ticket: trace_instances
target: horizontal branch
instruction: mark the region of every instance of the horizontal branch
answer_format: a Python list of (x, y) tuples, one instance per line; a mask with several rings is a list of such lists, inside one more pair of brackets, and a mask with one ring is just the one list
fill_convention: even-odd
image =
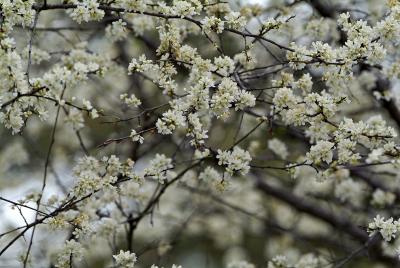
[(268, 183), (264, 180), (259, 177), (260, 175), (256, 173), (256, 187), (265, 194), (272, 196), (284, 202), (293, 207), (300, 212), (304, 212), (308, 214), (318, 218), (324, 221), (334, 227), (346, 233), (359, 241), (363, 243), (368, 240), (368, 234), (350, 221), (344, 218), (329, 212), (321, 207), (322, 206), (317, 206), (302, 197), (297, 196), (288, 190), (280, 187), (274, 186)]

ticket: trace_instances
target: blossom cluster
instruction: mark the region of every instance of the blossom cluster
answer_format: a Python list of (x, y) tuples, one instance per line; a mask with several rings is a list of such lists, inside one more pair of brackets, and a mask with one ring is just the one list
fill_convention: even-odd
[(239, 147), (234, 147), (232, 151), (226, 151), (218, 150), (218, 156), (217, 154), (218, 164), (221, 165), (225, 166), (226, 170), (226, 172), (233, 176), (234, 172), (239, 172), (243, 175), (247, 174), (249, 172), (250, 168), (249, 163), (252, 159), (249, 153)]
[(374, 219), (374, 221), (369, 224), (368, 227), (368, 231), (372, 234), (376, 231), (380, 233), (385, 241), (389, 242), (390, 241), (396, 237), (397, 233), (400, 229), (400, 222), (392, 218), (388, 218), (387, 220), (379, 215), (377, 215)]

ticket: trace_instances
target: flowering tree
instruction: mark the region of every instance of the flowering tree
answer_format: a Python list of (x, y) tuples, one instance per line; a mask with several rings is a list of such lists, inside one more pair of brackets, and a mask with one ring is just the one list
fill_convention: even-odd
[[(0, 157), (1, 185), (4, 190), (0, 197), (3, 214), (0, 227), (0, 264), (7, 267), (218, 267), (239, 268), (398, 267), (400, 250), (400, 217), (397, 202), (400, 198), (400, 149), (397, 131), (400, 126), (400, 109), (397, 98), (400, 73), (398, 46), (400, 35), (400, 1), (371, 1), (276, 0), (259, 5), (215, 0), (0, 0), (0, 115), (2, 144)], [(11, 194), (10, 188), (19, 189), (17, 194)]]

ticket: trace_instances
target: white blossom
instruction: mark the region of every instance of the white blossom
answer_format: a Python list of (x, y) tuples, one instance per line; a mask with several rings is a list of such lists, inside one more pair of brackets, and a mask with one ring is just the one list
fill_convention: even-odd
[(156, 154), (154, 159), (150, 160), (149, 167), (144, 170), (145, 174), (153, 177), (159, 181), (160, 183), (164, 183), (164, 181), (168, 179), (168, 177), (170, 174), (169, 170), (173, 168), (172, 159), (166, 157), (165, 155), (161, 154)]
[(139, 142), (141, 145), (144, 141), (144, 138), (139, 134), (135, 131), (137, 130), (132, 129), (130, 135), (131, 138), (133, 142)]
[(374, 231), (378, 231), (382, 236), (384, 240), (388, 242), (395, 238), (397, 233), (400, 229), (400, 223), (392, 218), (385, 220), (385, 218), (380, 216), (381, 215), (377, 215), (374, 219), (374, 221), (369, 224), (368, 227), (370, 233), (373, 235)]
[(312, 146), (310, 150), (307, 154), (307, 159), (312, 162), (317, 164), (323, 161), (329, 164), (330, 163), (332, 162), (333, 154), (334, 143), (327, 141), (319, 141), (316, 143), (317, 144)]
[(180, 126), (182, 127), (186, 125), (186, 120), (184, 116), (181, 111), (173, 110), (168, 110), (167, 112), (163, 113), (163, 117), (157, 120), (156, 126), (159, 133), (164, 135), (168, 134), (172, 134), (172, 133), (176, 128)]
[(127, 37), (128, 32), (126, 27), (127, 23), (123, 21), (120, 18), (120, 20), (112, 22), (106, 29), (106, 36), (112, 40), (114, 41), (118, 41), (122, 40)]
[(203, 30), (206, 33), (214, 32), (218, 33), (222, 33), (224, 29), (224, 22), (220, 19), (214, 16), (210, 16), (212, 17), (206, 17), (201, 21)]
[(373, 193), (371, 203), (374, 205), (383, 207), (388, 205), (392, 205), (394, 202), (396, 198), (396, 197), (393, 193), (389, 192), (386, 192), (380, 189), (376, 189)]
[(55, 265), (55, 267), (62, 268), (68, 268), (72, 265), (71, 263), (71, 259), (74, 260), (79, 260), (84, 257), (83, 256), (83, 248), (81, 244), (74, 240), (67, 240), (60, 253), (57, 254), (57, 259)]
[(274, 138), (268, 141), (268, 148), (270, 149), (283, 160), (287, 159), (288, 153), (287, 147), (286, 146), (283, 142), (276, 138)]
[(125, 268), (133, 268), (137, 260), (136, 254), (129, 251), (125, 251), (121, 250), (120, 251), (117, 255), (113, 255), (113, 257), (115, 260), (118, 267)]
[(92, 20), (98, 20), (102, 19), (104, 15), (104, 11), (100, 9), (99, 8), (99, 3), (95, 0), (85, 0), (81, 2), (77, 1), (73, 1), (77, 6), (70, 14), (71, 18), (75, 20), (77, 23), (88, 22)]
[(231, 176), (235, 172), (239, 172), (243, 175), (247, 174), (248, 173), (250, 168), (249, 163), (251, 161), (251, 157), (249, 153), (246, 151), (236, 146), (237, 147), (234, 147), (232, 151), (226, 151), (218, 150), (218, 156), (217, 154), (218, 164), (226, 166), (226, 170)]

